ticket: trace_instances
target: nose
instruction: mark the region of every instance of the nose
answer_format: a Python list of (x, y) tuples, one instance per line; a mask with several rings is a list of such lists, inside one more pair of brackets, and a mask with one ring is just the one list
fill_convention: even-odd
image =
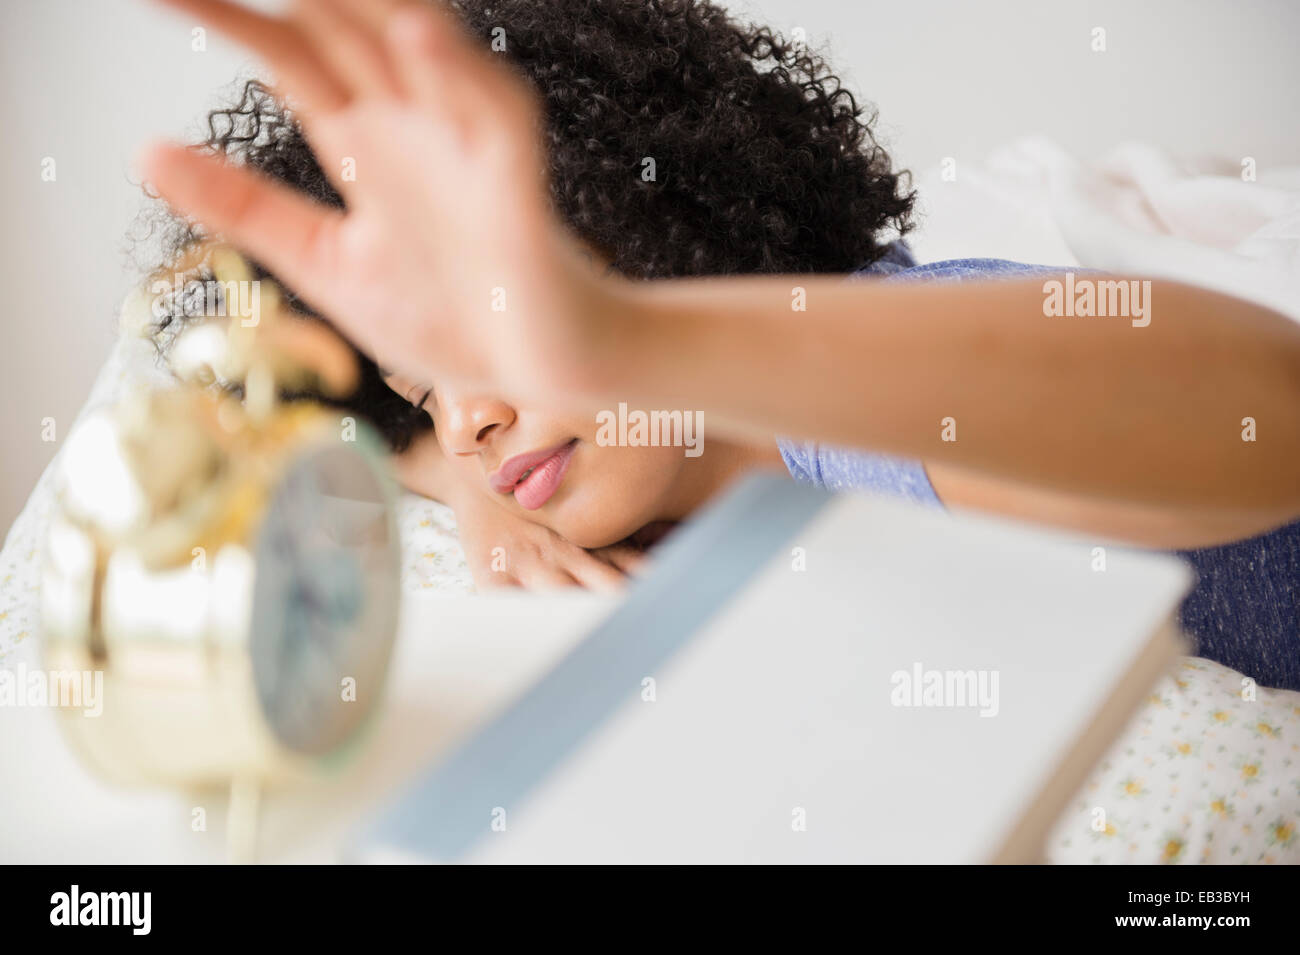
[(437, 388), (435, 395), (440, 420), (438, 424), (441, 443), (447, 451), (457, 454), (475, 454), (488, 447), (494, 437), (498, 437), (516, 421), (515, 409), (507, 403), (494, 397), (460, 393), (450, 389)]

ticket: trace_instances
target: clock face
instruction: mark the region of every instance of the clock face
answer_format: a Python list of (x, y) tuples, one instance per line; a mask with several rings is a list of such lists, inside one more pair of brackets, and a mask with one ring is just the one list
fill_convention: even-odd
[(346, 741), (378, 700), (394, 639), (399, 591), (399, 549), (385, 485), (372, 460), (352, 445), (321, 446), (295, 460), (272, 497), (258, 537), (250, 643), (256, 690), (269, 727), (284, 747), (303, 754), (323, 755)]

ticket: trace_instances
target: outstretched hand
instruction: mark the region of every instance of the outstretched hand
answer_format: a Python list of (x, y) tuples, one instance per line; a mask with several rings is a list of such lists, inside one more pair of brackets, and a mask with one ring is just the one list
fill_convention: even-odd
[(142, 157), (146, 176), (170, 204), (258, 259), (381, 364), (420, 380), (442, 377), (490, 387), (500, 394), (557, 404), (585, 389), (607, 281), (598, 276), (549, 208), (540, 146), (538, 105), (529, 87), (437, 5), (407, 0), (297, 0), (284, 18), (255, 12), (229, 0), (162, 0), (224, 32), (260, 55), (275, 73), (279, 92), (292, 103), (322, 167), (346, 202), (340, 212), (224, 159), (173, 145), (154, 145)]

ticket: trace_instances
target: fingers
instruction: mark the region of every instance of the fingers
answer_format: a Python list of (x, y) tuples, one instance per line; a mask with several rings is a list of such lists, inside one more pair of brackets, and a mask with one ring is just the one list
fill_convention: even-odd
[(625, 587), (627, 577), (612, 565), (575, 546), (566, 544), (562, 548), (545, 555), (537, 555), (521, 561), (510, 570), (493, 570), (487, 562), (473, 568), (476, 583), (483, 589), (506, 587), (522, 587), (529, 590), (549, 590), (579, 587), (602, 592), (617, 592)]
[(395, 11), (389, 19), (386, 29), (390, 54), (405, 95), (413, 101), (437, 111), (464, 129), (481, 129), (493, 118), (503, 119), (505, 128), (514, 129), (531, 124), (537, 111), (528, 89), (519, 79), (493, 60), (494, 56), (475, 42), (458, 19), (439, 5), (425, 4), (408, 4)]
[(535, 565), (520, 570), (518, 576), (523, 586), (530, 590), (543, 590), (568, 589), (578, 585), (578, 581), (566, 571), (558, 567), (543, 565)]
[(377, 45), (382, 43), (390, 19), (398, 11), (406, 7), (415, 7), (424, 8), (431, 5), (430, 0), (328, 0), (332, 5), (345, 13), (350, 21), (359, 29), (366, 31)]
[(395, 13), (384, 27), (384, 34), (403, 90), (410, 99), (425, 105), (441, 105), (445, 95), (446, 59), (464, 56), (450, 31), (450, 24), (442, 21), (431, 8), (405, 8)]
[(599, 557), (627, 575), (642, 574), (649, 567), (649, 561), (644, 553), (632, 547), (622, 546), (609, 546), (594, 552)]
[(302, 194), (217, 158), (178, 146), (162, 144), (150, 147), (141, 157), (145, 175), (168, 202), (247, 251), (294, 289), (318, 289), (326, 301), (331, 297), (327, 289), (335, 280), (339, 228), (343, 220), (341, 212), (318, 204)]
[(350, 99), (347, 87), (329, 68), (319, 52), (295, 24), (287, 20), (257, 12), (230, 0), (161, 0), (164, 4), (194, 16), (257, 53), (276, 74), (286, 92), (300, 100), (308, 112), (325, 112), (341, 108)]
[(626, 583), (625, 575), (609, 563), (599, 559), (586, 551), (580, 550), (566, 564), (566, 569), (579, 584), (591, 590), (609, 592), (622, 590)]
[[(389, 60), (388, 51), (384, 44), (382, 30), (377, 29), (360, 12), (372, 5), (359, 5), (342, 0), (298, 0), (295, 19), (300, 25), (305, 36), (310, 38), (320, 57), (355, 97), (392, 96), (399, 94), (399, 85), (394, 66)], [(381, 9), (383, 4), (374, 5)]]
[(496, 590), (508, 590), (523, 589), (523, 584), (515, 577), (504, 573), (480, 568), (471, 571), (477, 589), (481, 591)]
[(426, 106), (461, 130), (485, 134), (512, 153), (522, 144), (537, 149), (533, 128), (540, 114), (532, 91), (469, 36), (458, 17), (440, 4), (402, 0), (297, 0), (290, 18), (275, 17), (246, 8), (233, 0), (160, 0), (171, 7), (190, 13), (258, 53), (277, 75), (282, 90), (301, 102), (309, 134), (313, 115), (339, 110), (358, 97), (404, 97)]
[[(284, 90), (301, 101), (309, 114), (337, 110), (356, 97), (395, 95), (403, 92), (422, 102), (443, 88), (438, 78), (469, 70), (456, 84), (459, 98), (480, 99), (488, 93), (480, 88), (494, 77), (483, 69), (494, 65), (473, 47), (455, 15), (437, 5), (407, 0), (296, 0), (291, 17), (278, 17), (254, 11), (233, 0), (159, 0), (173, 8), (189, 13), (257, 53), (276, 74)], [(444, 107), (455, 98), (443, 95)], [(469, 103), (476, 110), (484, 104)]]

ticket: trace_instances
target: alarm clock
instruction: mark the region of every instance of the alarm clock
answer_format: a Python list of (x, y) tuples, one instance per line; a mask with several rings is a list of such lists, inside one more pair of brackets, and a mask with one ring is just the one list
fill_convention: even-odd
[[(390, 479), (381, 442), (363, 423), (318, 401), (280, 402), (281, 391), (309, 384), (343, 395), (357, 374), (350, 350), (322, 324), (293, 316), (270, 281), (263, 280), (238, 308), (187, 325), (169, 351), (176, 387), (139, 389), (80, 421), (60, 454), (53, 512), (43, 550), (41, 605), (45, 663), (50, 670), (103, 673), (98, 716), (60, 707), (60, 723), (88, 763), (113, 780), (189, 786), (217, 783), (260, 784), (331, 767), (356, 746), (380, 699), (395, 636), (399, 593), (399, 549)], [(209, 244), (193, 250), (169, 283), (137, 294), (126, 310), (142, 328), (159, 294), (177, 294), (198, 275), (220, 283), (231, 303), (244, 283), (255, 282), (243, 260), (226, 248)]]

